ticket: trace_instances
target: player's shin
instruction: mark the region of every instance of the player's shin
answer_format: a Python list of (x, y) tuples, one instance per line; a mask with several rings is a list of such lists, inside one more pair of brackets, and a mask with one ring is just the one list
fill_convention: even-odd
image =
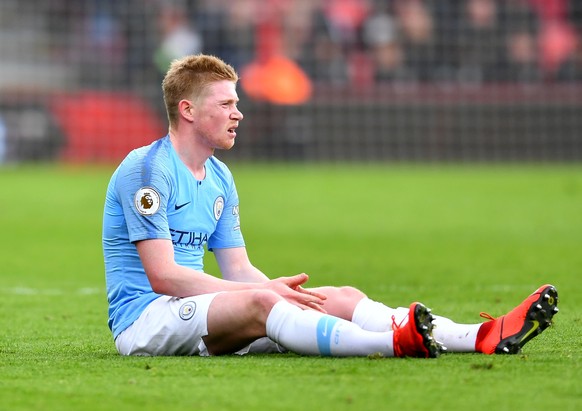
[(447, 318), (438, 316), (435, 316), (433, 335), (435, 339), (446, 347), (448, 352), (475, 352), (475, 344), (478, 332), (481, 324), (458, 324)]
[(387, 356), (393, 356), (392, 337), (392, 332), (375, 333), (363, 330), (355, 324), (345, 320), (313, 311), (304, 311), (284, 301), (280, 301), (273, 308), (267, 319), (267, 336), (288, 349), (297, 353), (307, 355), (340, 356), (365, 356), (377, 353)]

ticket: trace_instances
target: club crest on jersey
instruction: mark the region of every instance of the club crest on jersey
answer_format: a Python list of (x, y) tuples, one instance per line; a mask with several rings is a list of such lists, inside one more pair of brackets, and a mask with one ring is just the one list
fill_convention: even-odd
[(160, 196), (156, 190), (150, 187), (141, 187), (136, 193), (134, 199), (134, 203), (137, 210), (141, 215), (149, 216), (155, 214), (159, 210), (160, 204)]
[(194, 315), (196, 308), (196, 303), (192, 301), (184, 303), (180, 308), (179, 311), (179, 315), (182, 320), (186, 321), (191, 319)]
[(213, 207), (215, 219), (218, 221), (219, 220), (224, 208), (224, 199), (222, 196), (218, 196), (220, 197), (217, 197), (214, 203), (214, 207)]

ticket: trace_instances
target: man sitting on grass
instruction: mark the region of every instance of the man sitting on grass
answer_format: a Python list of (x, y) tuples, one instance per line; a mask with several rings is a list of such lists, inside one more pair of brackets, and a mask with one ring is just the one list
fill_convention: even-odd
[[(235, 353), (292, 351), (303, 355), (364, 356), (378, 353), (385, 356), (437, 357), (447, 346), (449, 352), (517, 353), (523, 345), (550, 325), (558, 303), (557, 290), (551, 285), (543, 285), (508, 314), (484, 323), (464, 325), (434, 315), (422, 303), (414, 302), (407, 308), (392, 308), (368, 298), (363, 292), (352, 287), (334, 287), (304, 288), (308, 278), (306, 274), (270, 279), (249, 261), (239, 219), (239, 200), (231, 171), (213, 155), (216, 149), (228, 150), (233, 146), (243, 114), (239, 111), (236, 87), (238, 76), (232, 67), (214, 56), (194, 55), (172, 62), (162, 84), (169, 125), (169, 134), (149, 145), (132, 151), (114, 172), (107, 190), (103, 222), (103, 246), (109, 307), (109, 323), (118, 351), (125, 355), (218, 355)], [(222, 279), (203, 273), (204, 246), (215, 254)]]

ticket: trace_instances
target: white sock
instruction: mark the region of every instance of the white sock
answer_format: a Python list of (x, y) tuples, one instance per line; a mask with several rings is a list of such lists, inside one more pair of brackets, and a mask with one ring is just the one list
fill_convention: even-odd
[[(401, 326), (405, 324), (409, 309), (404, 307), (392, 308), (368, 298), (363, 298), (356, 306), (354, 310), (352, 321), (363, 329), (371, 331), (387, 331), (392, 329), (393, 320), (391, 316), (394, 316), (394, 322)], [(477, 334), (481, 324), (458, 324), (445, 317), (435, 316), (435, 327), (433, 333), (434, 338), (445, 346), (449, 352), (475, 352), (475, 345)]]
[(291, 351), (305, 355), (342, 356), (366, 356), (371, 354), (380, 353), (385, 356), (393, 356), (393, 332), (372, 332), (364, 330), (354, 323), (335, 317), (310, 310), (303, 310), (285, 301), (280, 301), (273, 306), (266, 323), (267, 336)]
[(435, 326), (433, 333), (435, 340), (441, 343), (447, 348), (448, 352), (475, 352), (475, 344), (478, 331), (482, 324), (458, 324), (447, 318), (438, 316), (435, 316)]
[(393, 315), (395, 324), (404, 324), (403, 320), (407, 317), (409, 309), (407, 308), (401, 307), (394, 309), (368, 298), (363, 298), (355, 307), (352, 317), (352, 322), (356, 324), (365, 330), (380, 332), (392, 331)]

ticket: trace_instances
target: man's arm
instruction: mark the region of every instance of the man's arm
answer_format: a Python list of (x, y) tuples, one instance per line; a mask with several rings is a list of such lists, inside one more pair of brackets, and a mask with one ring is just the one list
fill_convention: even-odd
[[(291, 303), (303, 309), (309, 308), (324, 311), (321, 307), (326, 298), (323, 294), (313, 291), (306, 290), (301, 287), (308, 279), (307, 274), (301, 274), (291, 277), (281, 277), (270, 281), (258, 271), (253, 275), (257, 277), (257, 282), (242, 282), (225, 279), (220, 279), (196, 270), (175, 263), (173, 246), (170, 240), (162, 239), (151, 239), (136, 242), (136, 246), (145, 271), (154, 292), (177, 297), (185, 297), (224, 291), (236, 291), (258, 289), (267, 289), (275, 292)], [(231, 276), (235, 269), (227, 269)], [(223, 265), (229, 259), (223, 259)]]
[[(314, 296), (324, 301), (327, 297), (322, 293), (309, 289), (305, 289), (301, 286), (307, 281), (307, 275), (303, 273), (290, 278), (288, 277), (271, 280), (261, 271), (253, 265), (250, 261), (245, 247), (235, 247), (233, 248), (226, 248), (220, 249), (216, 248), (213, 250), (220, 270), (223, 277), (230, 281), (267, 284), (283, 280), (295, 291), (301, 294), (308, 294)], [(295, 304), (305, 308), (305, 307), (319, 311), (324, 312), (326, 311), (321, 307), (322, 303), (318, 302), (303, 304)], [(294, 303), (295, 295), (287, 296), (288, 292), (283, 294), (279, 293), (290, 302)], [(291, 278), (304, 278), (305, 280), (296, 281), (293, 285), (287, 283)], [(288, 291), (283, 288), (283, 292)]]
[(215, 248), (213, 251), (223, 278), (227, 280), (239, 282), (253, 282), (262, 283), (268, 281), (269, 279), (265, 274), (251, 264), (245, 247), (236, 247), (234, 248)]
[(174, 259), (174, 251), (171, 241), (166, 239), (150, 239), (136, 242), (136, 247), (146, 274), (154, 292), (161, 294), (179, 297), (184, 297), (223, 291), (234, 291), (254, 288), (249, 284), (244, 284), (231, 281), (226, 281), (193, 269), (177, 264)]

